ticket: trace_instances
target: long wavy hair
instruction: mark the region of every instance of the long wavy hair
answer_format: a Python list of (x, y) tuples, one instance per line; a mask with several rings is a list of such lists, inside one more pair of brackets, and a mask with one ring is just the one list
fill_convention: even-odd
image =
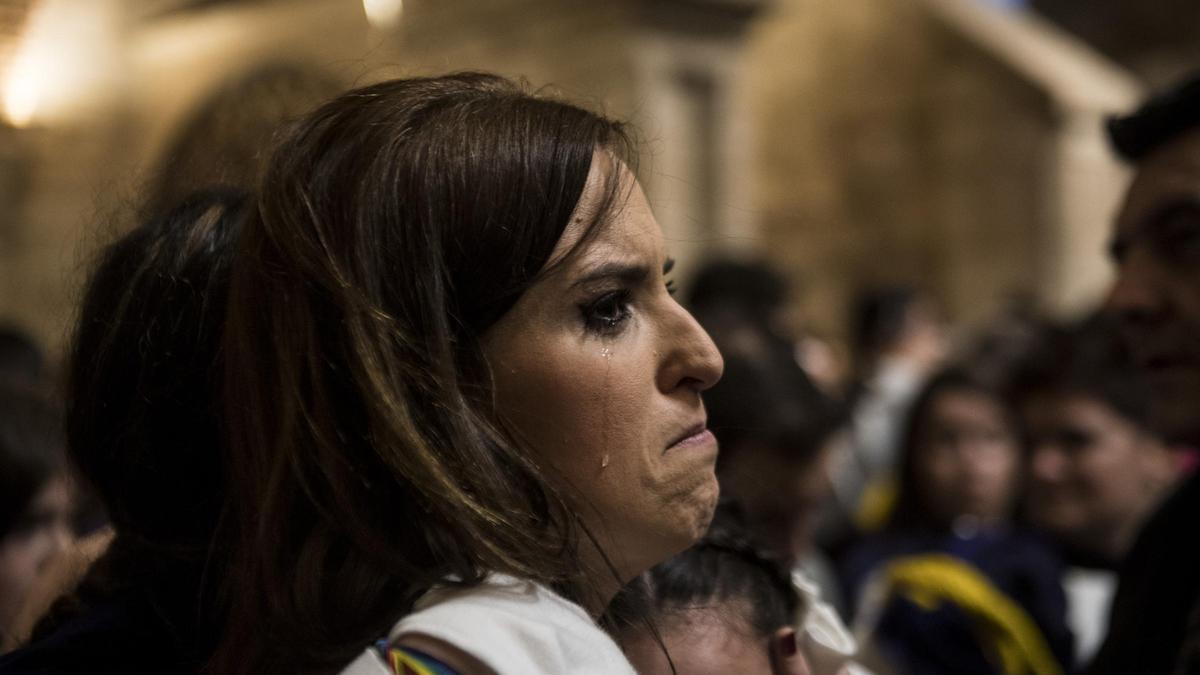
[[(466, 74), (385, 82), (346, 93), (306, 117), (278, 146), (261, 179), (257, 213), (246, 223), (233, 275), (225, 344), (230, 508), (221, 531), (234, 563), (226, 585), (228, 628), (210, 669), (222, 673), (335, 671), (405, 614), (428, 588), (439, 583), (477, 584), (488, 572), (503, 572), (545, 583), (580, 601), (590, 592), (580, 574), (578, 518), (513, 432), (495, 415), (490, 373), (479, 339), (548, 268), (552, 252), (571, 219), (584, 220), (584, 243), (628, 190), (615, 167), (631, 155), (629, 137), (620, 124), (574, 106), (529, 93), (497, 75)], [(593, 160), (608, 161), (599, 208), (576, 213)]]

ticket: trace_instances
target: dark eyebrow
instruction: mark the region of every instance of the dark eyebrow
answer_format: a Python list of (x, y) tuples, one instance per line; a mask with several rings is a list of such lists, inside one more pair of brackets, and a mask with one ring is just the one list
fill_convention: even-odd
[(614, 279), (631, 286), (644, 282), (650, 276), (650, 268), (644, 265), (617, 263), (604, 263), (593, 268), (572, 284), (572, 288), (610, 279)]
[(669, 274), (673, 269), (677, 261), (673, 258), (667, 257), (664, 262), (662, 271), (663, 275)]

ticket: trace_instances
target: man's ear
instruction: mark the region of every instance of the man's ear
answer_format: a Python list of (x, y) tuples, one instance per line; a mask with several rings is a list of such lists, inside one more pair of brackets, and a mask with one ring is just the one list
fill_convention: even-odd
[(769, 644), (773, 675), (812, 675), (806, 660), (801, 652), (797, 633), (793, 627), (784, 627), (779, 629), (771, 636)]

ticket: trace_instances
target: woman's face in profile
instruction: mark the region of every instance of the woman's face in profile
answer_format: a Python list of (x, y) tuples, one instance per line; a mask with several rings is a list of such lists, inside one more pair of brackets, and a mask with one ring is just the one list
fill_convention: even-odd
[(493, 373), (497, 411), (566, 491), (620, 573), (632, 577), (689, 545), (706, 531), (719, 493), (713, 469), (718, 446), (708, 430), (700, 393), (718, 381), (724, 364), (709, 337), (667, 291), (668, 266), (662, 233), (639, 186), (622, 165), (619, 170), (624, 183), (615, 206), (576, 254), (565, 257), (582, 235), (604, 191), (605, 173), (613, 164), (598, 152), (579, 205), (551, 258), (551, 271), (534, 284), (506, 315), (484, 333), (482, 344)]

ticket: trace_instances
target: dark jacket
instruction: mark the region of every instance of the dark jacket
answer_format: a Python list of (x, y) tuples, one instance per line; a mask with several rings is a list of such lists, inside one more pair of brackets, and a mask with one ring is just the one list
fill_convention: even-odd
[(1167, 675), (1173, 672), (1188, 630), (1189, 621), (1200, 597), (1200, 474), (1192, 474), (1162, 505), (1143, 527), (1121, 569), (1118, 588), (1112, 607), (1108, 636), (1086, 671), (1086, 675)]

